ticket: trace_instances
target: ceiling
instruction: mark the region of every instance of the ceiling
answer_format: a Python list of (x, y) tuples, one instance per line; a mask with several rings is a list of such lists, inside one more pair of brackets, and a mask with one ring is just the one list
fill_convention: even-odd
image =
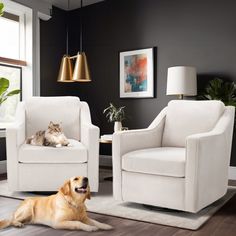
[[(68, 10), (68, 0), (40, 0), (46, 2), (47, 2), (59, 8), (66, 10)], [(80, 6), (81, 1), (79, 0), (69, 0), (69, 6), (70, 4), (69, 10), (73, 10), (81, 7)], [(83, 0), (83, 6), (85, 6), (93, 4), (98, 2), (105, 1), (103, 0)]]

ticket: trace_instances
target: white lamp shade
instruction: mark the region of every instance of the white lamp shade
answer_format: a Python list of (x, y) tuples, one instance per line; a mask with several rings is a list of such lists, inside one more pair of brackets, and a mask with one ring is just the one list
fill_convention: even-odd
[(196, 72), (196, 68), (187, 66), (174, 66), (176, 67), (172, 67), (168, 68), (167, 81), (167, 89), (166, 94), (169, 95), (178, 95), (193, 96), (197, 95), (197, 85)]

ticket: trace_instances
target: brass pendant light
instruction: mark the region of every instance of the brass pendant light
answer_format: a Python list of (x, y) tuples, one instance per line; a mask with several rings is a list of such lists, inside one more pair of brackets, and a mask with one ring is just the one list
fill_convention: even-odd
[(73, 72), (72, 65), (70, 58), (70, 56), (68, 55), (64, 55), (61, 62), (60, 69), (58, 77), (57, 82), (75, 82), (72, 79)]
[(83, 52), (78, 52), (77, 57), (77, 59), (75, 65), (73, 76), (72, 80), (74, 81), (81, 82), (90, 82), (91, 80), (90, 73), (87, 61), (86, 54)]
[[(69, 55), (68, 54), (68, 22), (67, 24), (67, 29), (66, 48), (66, 55), (63, 56), (61, 63), (58, 77), (57, 82), (75, 82), (72, 80), (73, 72), (73, 68), (71, 60)], [(68, 1), (68, 9), (69, 11), (69, 7), (70, 3), (69, 0)]]
[(72, 80), (78, 82), (90, 82), (91, 80), (90, 73), (88, 65), (87, 58), (85, 52), (83, 52), (83, 31), (82, 16), (83, 0), (81, 0), (81, 4), (80, 21), (80, 53), (79, 51), (76, 57), (77, 57), (75, 64), (74, 73), (73, 71), (73, 76)]
[[(81, 0), (81, 4), (80, 23), (80, 52), (75, 56), (70, 57), (68, 54), (68, 25), (67, 28), (67, 42), (66, 46), (67, 54), (63, 56), (57, 81), (60, 82), (90, 82), (91, 80), (90, 73), (88, 65), (86, 56), (82, 49), (83, 45), (83, 40), (82, 15), (83, 1)], [(76, 59), (74, 71), (73, 70), (72, 62), (71, 61), (72, 59)], [(68, 11), (69, 9), (69, 0), (68, 1)]]

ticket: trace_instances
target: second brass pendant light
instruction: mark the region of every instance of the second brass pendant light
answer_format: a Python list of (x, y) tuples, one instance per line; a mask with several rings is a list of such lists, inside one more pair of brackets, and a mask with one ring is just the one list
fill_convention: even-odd
[[(62, 59), (59, 73), (57, 81), (60, 82), (90, 82), (91, 80), (90, 73), (89, 69), (85, 52), (83, 52), (83, 32), (82, 15), (83, 1), (81, 0), (80, 21), (80, 50), (76, 56), (69, 57), (68, 52), (68, 27), (67, 25), (67, 30), (66, 51), (66, 55), (64, 55)], [(76, 59), (74, 70), (73, 69), (72, 60), (73, 60)], [(68, 11), (69, 9), (69, 4), (70, 4), (69, 0), (68, 1)]]

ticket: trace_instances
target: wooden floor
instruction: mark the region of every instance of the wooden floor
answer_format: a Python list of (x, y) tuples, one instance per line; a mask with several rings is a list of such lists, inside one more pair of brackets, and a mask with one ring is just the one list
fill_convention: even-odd
[[(115, 217), (101, 215), (99, 214), (89, 213), (90, 217), (99, 221), (112, 225), (114, 228), (114, 230), (105, 232), (106, 231), (101, 231), (89, 233), (80, 231), (78, 232), (72, 231), (58, 230), (54, 230), (45, 226), (36, 226), (28, 225), (21, 229), (11, 227), (0, 231), (1, 236), (44, 236), (82, 236), (87, 235), (102, 236), (104, 235), (121, 236), (180, 236), (235, 236), (236, 234), (236, 196), (235, 196), (224, 206), (203, 226), (197, 231), (185, 230), (173, 227), (169, 227), (160, 225), (146, 223), (123, 219)], [(21, 201), (4, 197), (0, 197), (0, 218), (14, 211), (14, 210)], [(0, 180), (5, 178), (5, 176), (0, 176)], [(229, 183), (236, 185), (236, 181)]]

